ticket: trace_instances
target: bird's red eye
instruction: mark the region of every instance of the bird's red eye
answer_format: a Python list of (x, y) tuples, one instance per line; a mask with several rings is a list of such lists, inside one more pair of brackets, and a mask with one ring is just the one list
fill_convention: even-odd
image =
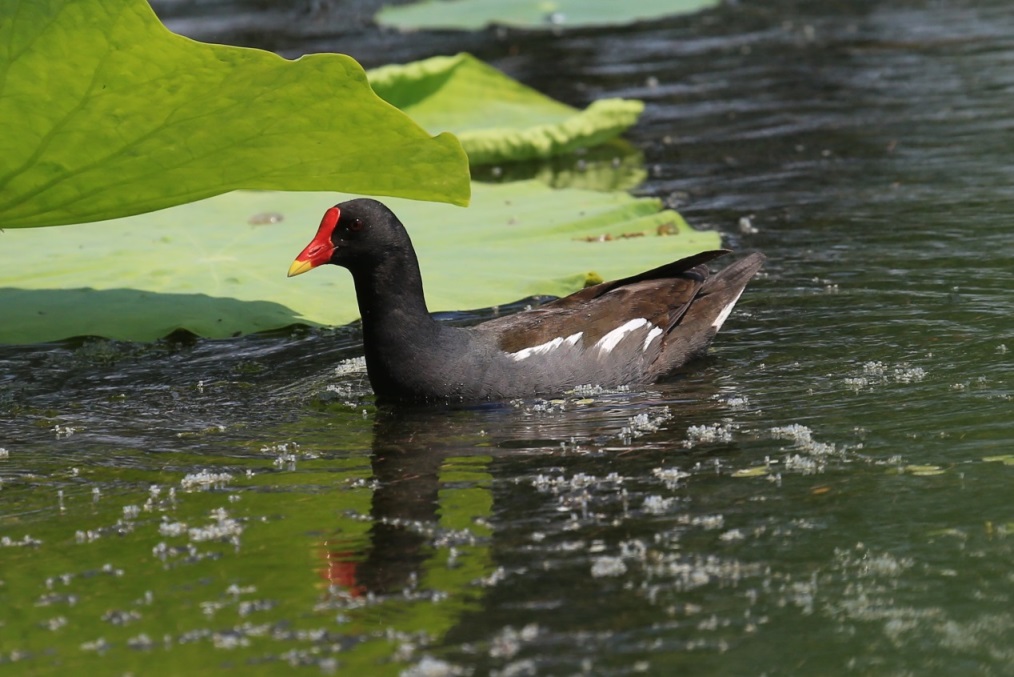
[(348, 230), (353, 232), (357, 232), (363, 230), (363, 224), (361, 220), (357, 218), (351, 221), (347, 226)]

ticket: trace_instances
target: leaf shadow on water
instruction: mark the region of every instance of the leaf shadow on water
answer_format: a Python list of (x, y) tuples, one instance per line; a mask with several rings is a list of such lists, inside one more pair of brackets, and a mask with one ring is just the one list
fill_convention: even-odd
[[(225, 338), (249, 332), (252, 317), (262, 324), (261, 331), (297, 324), (309, 324), (297, 312), (281, 304), (268, 301), (248, 301), (196, 293), (157, 293), (129, 288), (100, 290), (89, 288), (63, 289), (26, 289), (0, 286), (0, 317), (5, 318), (4, 343), (37, 343), (44, 334), (47, 340), (58, 340), (80, 336), (102, 336), (114, 339), (152, 341), (169, 335), (181, 329), (210, 338)], [(61, 322), (53, 323), (53, 316), (61, 317)]]

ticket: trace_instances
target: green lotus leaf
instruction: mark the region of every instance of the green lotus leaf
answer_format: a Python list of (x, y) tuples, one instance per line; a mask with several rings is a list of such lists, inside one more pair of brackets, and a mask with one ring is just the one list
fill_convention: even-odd
[(540, 29), (625, 24), (672, 15), (694, 12), (719, 5), (721, 0), (640, 0), (636, 2), (621, 2), (617, 0), (428, 0), (428, 1), (382, 8), (376, 17), (378, 23), (405, 30), (434, 29), (476, 30), (492, 23), (530, 29)]
[(613, 139), (603, 144), (576, 152), (545, 159), (537, 159), (500, 165), (472, 166), (473, 181), (496, 183), (537, 179), (554, 188), (572, 188), (603, 191), (630, 191), (643, 183), (648, 176), (643, 153), (623, 139)]
[(457, 135), (472, 165), (479, 165), (549, 157), (569, 152), (577, 148), (595, 146), (617, 136), (636, 123), (643, 110), (643, 103), (635, 100), (609, 99), (596, 101), (583, 111), (554, 100), (510, 78), (501, 72), (466, 53), (450, 57), (435, 57), (410, 64), (386, 66), (369, 71), (369, 80), (377, 94), (407, 114), (431, 132), (450, 131)]
[(235, 189), (332, 190), (467, 203), (470, 188), (466, 155), (450, 134), (433, 138), (412, 120), (373, 94), (361, 66), (346, 55), (317, 54), (290, 61), (266, 51), (201, 43), (173, 34), (160, 23), (145, 0), (32, 0), (0, 4), (0, 42), (6, 50), (0, 66), (0, 225), (9, 228), (75, 223), (140, 213), (213, 196)]
[[(0, 234), (6, 262), (0, 273), (0, 343), (31, 343), (87, 334), (130, 340), (152, 340), (182, 328), (205, 337), (223, 337), (295, 324), (342, 325), (359, 317), (352, 283), (347, 271), (331, 266), (291, 279), (285, 277), (290, 262), (313, 236), (324, 209), (348, 196), (332, 193), (236, 192), (154, 213), (76, 227), (8, 230)], [(658, 200), (581, 190), (553, 190), (537, 180), (499, 185), (475, 184), (471, 208), (397, 199), (386, 200), (405, 223), (418, 249), (430, 310), (458, 310), (487, 307), (539, 294), (563, 295), (579, 289), (588, 279), (622, 277), (719, 244), (717, 233), (691, 230), (677, 213), (662, 209)]]

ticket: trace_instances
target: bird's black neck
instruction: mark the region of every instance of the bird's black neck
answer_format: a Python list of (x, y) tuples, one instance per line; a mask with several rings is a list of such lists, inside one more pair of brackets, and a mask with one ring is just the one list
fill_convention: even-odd
[(352, 271), (361, 316), (364, 324), (382, 324), (392, 319), (412, 324), (432, 322), (425, 301), (421, 275), (415, 254), (410, 249), (397, 256), (386, 257), (381, 261), (364, 269)]
[(362, 321), (365, 355), (371, 383), (378, 396), (386, 397), (404, 388), (397, 375), (412, 371), (412, 366), (419, 358), (418, 352), (437, 346), (437, 336), (442, 326), (430, 317), (425, 301), (421, 276), (416, 256), (409, 250), (398, 256), (389, 256), (373, 266), (352, 272)]

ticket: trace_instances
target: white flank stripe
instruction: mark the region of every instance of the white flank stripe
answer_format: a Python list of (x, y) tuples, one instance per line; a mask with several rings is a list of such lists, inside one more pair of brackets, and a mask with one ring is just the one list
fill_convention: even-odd
[(659, 327), (655, 326), (650, 331), (646, 337), (642, 349), (643, 351), (647, 351), (648, 348), (654, 339), (662, 334), (663, 330)]
[(516, 361), (521, 361), (533, 355), (539, 355), (548, 353), (556, 349), (565, 344), (569, 346), (573, 346), (579, 341), (584, 332), (578, 332), (565, 338), (559, 337), (553, 339), (545, 343), (523, 349), (514, 353), (508, 354)]
[(727, 304), (725, 308), (721, 311), (711, 325), (716, 331), (720, 330), (722, 326), (729, 316), (743, 291), (742, 289), (731, 302)]
[(601, 353), (608, 353), (612, 351), (627, 334), (640, 328), (651, 324), (647, 319), (641, 318), (637, 318), (631, 320), (620, 326), (612, 330), (602, 337), (596, 344)]

